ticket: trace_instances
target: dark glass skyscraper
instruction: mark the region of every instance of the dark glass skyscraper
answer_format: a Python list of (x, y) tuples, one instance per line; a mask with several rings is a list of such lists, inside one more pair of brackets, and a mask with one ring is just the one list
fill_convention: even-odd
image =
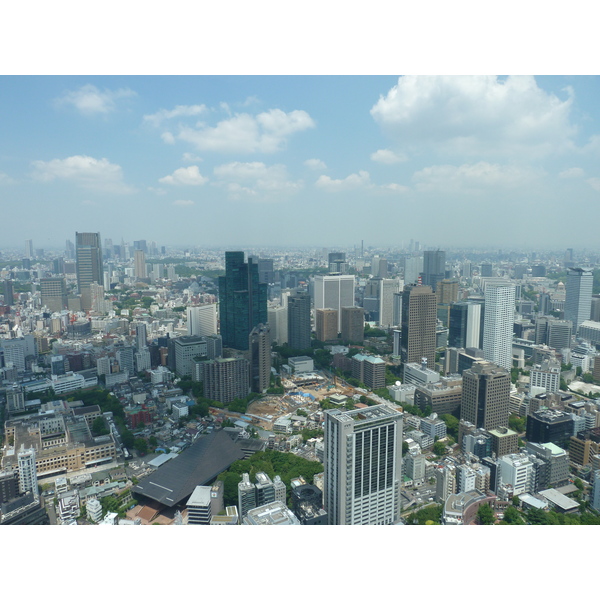
[(434, 251), (424, 251), (423, 274), (423, 285), (429, 285), (435, 293), (438, 282), (445, 278), (445, 269), (446, 255), (445, 251), (436, 250)]
[(259, 283), (258, 265), (250, 257), (247, 264), (244, 260), (244, 252), (236, 251), (231, 251), (225, 253), (226, 269), (226, 275), (219, 277), (219, 301), (220, 331), (224, 346), (240, 350), (248, 350), (250, 331), (259, 324), (268, 322), (267, 307), (267, 284)]
[(311, 315), (310, 311), (311, 303), (309, 294), (301, 290), (295, 290), (288, 298), (288, 347), (300, 350), (311, 348)]

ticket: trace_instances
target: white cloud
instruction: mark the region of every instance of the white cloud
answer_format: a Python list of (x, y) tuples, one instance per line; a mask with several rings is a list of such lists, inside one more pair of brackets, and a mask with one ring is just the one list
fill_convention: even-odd
[(394, 183), (390, 183), (392, 184), (388, 184), (380, 185), (381, 189), (399, 193), (405, 193), (409, 191), (411, 189), (408, 187), (400, 184)]
[(7, 185), (15, 183), (15, 180), (12, 178), (7, 174), (3, 172), (0, 172), (0, 185)]
[(562, 178), (575, 178), (582, 177), (584, 174), (584, 170), (581, 168), (577, 167), (573, 167), (565, 170), (559, 173), (559, 177)]
[(209, 179), (200, 174), (198, 166), (192, 165), (194, 166), (180, 168), (174, 171), (174, 173), (159, 179), (160, 183), (172, 185), (191, 185), (196, 186), (205, 184)]
[(308, 159), (304, 161), (304, 165), (314, 170), (323, 170), (327, 168), (327, 166), (323, 161), (319, 159), (314, 158), (312, 159)]
[(197, 116), (204, 113), (209, 109), (203, 104), (199, 105), (177, 105), (174, 109), (170, 110), (162, 109), (152, 114), (144, 115), (143, 120), (157, 127), (161, 125), (164, 121), (184, 117)]
[(130, 193), (136, 190), (123, 182), (123, 174), (120, 166), (109, 162), (106, 158), (98, 159), (83, 155), (76, 155), (63, 159), (54, 159), (50, 161), (34, 161), (32, 165), (34, 169), (33, 177), (39, 181), (48, 182), (55, 180), (71, 181), (84, 188), (90, 190), (121, 194)]
[(138, 95), (134, 91), (128, 88), (123, 88), (112, 91), (106, 89), (101, 91), (94, 85), (89, 84), (83, 86), (79, 89), (65, 92), (62, 97), (55, 99), (55, 105), (59, 106), (67, 104), (74, 106), (79, 112), (85, 115), (106, 114), (116, 110), (116, 101), (122, 98), (128, 98)]
[(396, 164), (401, 162), (405, 162), (407, 159), (406, 155), (396, 153), (388, 149), (380, 149), (370, 155), (371, 160), (385, 164), (389, 165)]
[(413, 174), (417, 190), (422, 191), (448, 192), (457, 191), (465, 191), (482, 189), (513, 188), (526, 185), (541, 177), (543, 173), (532, 169), (508, 165), (491, 164), (483, 161), (474, 164), (464, 164), (460, 166), (448, 165), (438, 165), (425, 168)]
[(202, 162), (204, 158), (187, 152), (183, 154), (182, 159), (183, 161), (188, 162)]
[(161, 139), (166, 143), (170, 145), (174, 144), (175, 142), (175, 138), (171, 132), (163, 132), (161, 135)]
[(600, 178), (590, 178), (586, 180), (589, 185), (596, 191), (600, 191)]
[(352, 174), (343, 179), (333, 179), (330, 177), (322, 174), (315, 183), (316, 187), (333, 192), (350, 190), (371, 185), (369, 173), (361, 170), (358, 174)]
[(289, 181), (286, 167), (280, 164), (268, 166), (261, 162), (233, 162), (215, 167), (214, 174), (221, 181), (217, 184), (225, 187), (232, 197), (239, 198), (246, 196), (267, 200), (275, 200), (296, 192), (302, 188), (302, 181)]
[(195, 204), (196, 203), (192, 200), (177, 200), (173, 202), (173, 205), (178, 206), (191, 206)]
[(297, 110), (286, 113), (279, 109), (272, 109), (254, 116), (246, 113), (237, 114), (230, 118), (219, 122), (215, 127), (210, 127), (203, 123), (198, 123), (195, 128), (186, 127), (182, 128), (177, 137), (194, 145), (198, 150), (205, 151), (252, 153), (257, 152), (272, 153), (282, 149), (285, 145), (288, 137), (294, 133), (315, 127), (315, 123), (305, 111)]
[(435, 147), (437, 151), (469, 156), (510, 155), (520, 154), (527, 157), (543, 156), (573, 148), (572, 138), (576, 131), (569, 119), (573, 98), (572, 89), (566, 89), (567, 99), (562, 100), (538, 87), (534, 77), (515, 76), (502, 80), (494, 76), (402, 76), (393, 88), (372, 107), (371, 114), (384, 131), (404, 147)]

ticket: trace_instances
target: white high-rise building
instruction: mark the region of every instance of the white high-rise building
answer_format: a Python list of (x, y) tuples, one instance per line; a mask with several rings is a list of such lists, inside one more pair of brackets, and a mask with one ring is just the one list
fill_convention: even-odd
[(329, 524), (354, 525), (393, 524), (399, 521), (401, 508), (400, 487), (402, 476), (402, 414), (384, 404), (345, 412), (335, 409), (325, 411), (324, 458), (324, 506), (329, 518)]
[(485, 359), (497, 365), (510, 370), (512, 366), (512, 345), (515, 303), (515, 289), (513, 285), (507, 284), (489, 284), (485, 286), (484, 325), (483, 350)]
[(316, 275), (314, 281), (314, 308), (319, 309), (330, 308), (338, 311), (338, 334), (341, 330), (341, 307), (351, 307), (355, 306), (354, 299), (355, 279), (354, 275)]
[(417, 283), (420, 275), (423, 271), (423, 256), (419, 257), (408, 257), (405, 259), (404, 274), (404, 278), (405, 284)]
[(19, 488), (21, 493), (32, 492), (37, 498), (38, 494), (37, 472), (36, 463), (36, 454), (33, 448), (26, 449), (22, 446), (18, 453)]
[(204, 336), (217, 334), (217, 303), (213, 303), (196, 306), (187, 306), (187, 327), (188, 335), (197, 335)]
[[(394, 295), (400, 293), (404, 286), (403, 280), (399, 279), (381, 279), (379, 283), (379, 322), (380, 326), (387, 328), (400, 325), (401, 317), (395, 323), (394, 299)], [(396, 317), (400, 316), (396, 314)], [(401, 304), (401, 295), (400, 302)]]
[(271, 336), (273, 341), (278, 345), (281, 345), (288, 342), (288, 311), (287, 306), (277, 306), (279, 307), (268, 308), (268, 324), (271, 330)]
[(590, 319), (591, 311), (593, 280), (593, 273), (591, 268), (574, 268), (569, 268), (566, 284), (566, 293), (564, 313), (565, 320), (570, 320), (573, 324), (573, 332), (576, 333), (578, 328), (583, 321)]
[(530, 381), (531, 387), (540, 387), (545, 389), (549, 393), (553, 393), (559, 391), (561, 369), (559, 361), (554, 359), (542, 361), (541, 365), (537, 365), (532, 368), (530, 372)]

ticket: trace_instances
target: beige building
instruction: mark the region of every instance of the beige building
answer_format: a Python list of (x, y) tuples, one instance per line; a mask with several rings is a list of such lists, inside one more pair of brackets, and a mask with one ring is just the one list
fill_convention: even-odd
[(497, 458), (507, 454), (514, 454), (518, 453), (518, 434), (515, 432), (505, 427), (499, 427), (488, 432), (492, 439), (492, 450), (496, 455)]
[(429, 286), (408, 285), (404, 288), (402, 300), (401, 351), (404, 363), (415, 363), (420, 364), (423, 358), (427, 358), (427, 363), (432, 369), (435, 364), (437, 305), (436, 295)]
[(476, 361), (470, 369), (464, 371), (463, 376), (461, 411), (461, 418), (472, 423), (478, 428), (483, 428), (487, 430), (508, 426), (510, 390), (510, 373), (505, 369), (487, 361)]
[(316, 339), (322, 342), (335, 341), (338, 337), (338, 310), (327, 308), (316, 309), (315, 313)]

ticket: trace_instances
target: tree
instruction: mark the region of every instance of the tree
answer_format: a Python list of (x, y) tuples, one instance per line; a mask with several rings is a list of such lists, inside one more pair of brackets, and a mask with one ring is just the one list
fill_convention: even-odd
[(92, 433), (94, 437), (102, 436), (103, 435), (107, 435), (109, 432), (105, 424), (103, 417), (100, 416), (93, 420), (92, 427)]
[(136, 439), (135, 438), (134, 446), (135, 450), (137, 450), (139, 454), (143, 455), (147, 453), (148, 451), (148, 445), (146, 439), (141, 437)]
[(512, 505), (516, 507), (518, 507), (520, 504), (520, 500), (518, 495), (514, 495), (512, 499)]
[(407, 442), (405, 440), (402, 444), (402, 453), (403, 455), (407, 453), (409, 449), (409, 446)]
[(433, 451), (436, 455), (440, 457), (444, 455), (446, 450), (446, 445), (442, 442), (435, 442), (433, 446)]
[(491, 525), (495, 523), (495, 516), (493, 511), (490, 505), (486, 502), (481, 504), (478, 509), (477, 516), (477, 520), (479, 524), (484, 525)]
[(523, 524), (523, 520), (520, 512), (513, 506), (508, 506), (504, 512), (504, 516), (502, 520), (504, 523), (511, 524)]

